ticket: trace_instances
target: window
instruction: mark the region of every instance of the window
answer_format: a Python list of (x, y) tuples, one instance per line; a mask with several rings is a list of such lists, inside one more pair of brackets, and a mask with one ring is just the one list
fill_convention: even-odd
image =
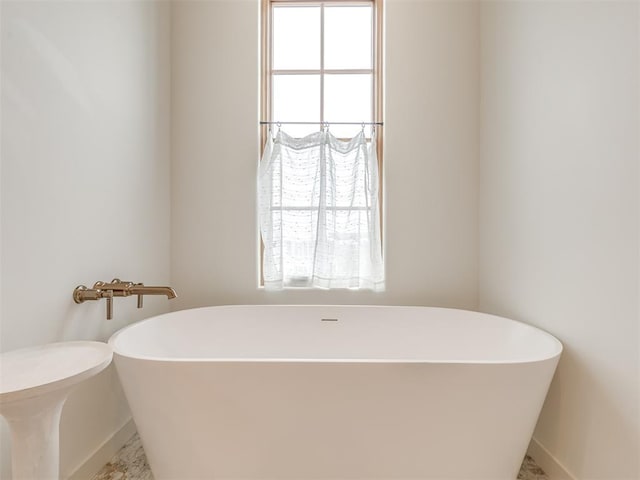
[[(263, 34), (261, 118), (269, 122), (280, 122), (289, 137), (301, 138), (318, 132), (323, 125), (334, 138), (345, 141), (360, 135), (370, 148), (376, 146), (378, 162), (381, 158), (381, 126), (375, 128), (367, 124), (381, 123), (381, 0), (335, 0), (315, 1), (263, 0)], [(287, 183), (287, 175), (280, 173), (277, 179), (279, 194), (284, 193), (289, 202), (270, 201), (270, 212), (282, 223), (280, 245), (298, 242), (281, 261), (284, 269), (292, 272), (283, 286), (319, 286), (318, 282), (311, 282), (302, 258), (314, 242), (308, 238), (304, 242), (297, 240), (285, 223), (307, 211), (307, 221), (311, 226), (322, 214), (313, 203), (298, 202), (291, 195), (296, 180)], [(372, 206), (365, 194), (352, 195), (350, 201), (336, 201), (327, 207), (331, 212), (335, 238), (341, 236), (334, 230), (344, 224), (344, 217), (352, 220), (359, 214), (365, 215), (356, 228), (369, 228), (368, 223), (374, 214), (379, 229), (380, 194), (379, 163), (375, 171), (376, 199)], [(353, 161), (363, 163), (352, 168), (355, 183), (371, 181), (366, 165), (367, 152), (361, 152), (364, 156), (353, 156)], [(361, 288), (361, 284), (326, 281), (320, 286), (344, 288)], [(262, 144), (267, 148), (274, 128), (264, 125), (262, 129)], [(264, 276), (264, 247), (261, 256), (261, 283), (268, 286)], [(320, 164), (312, 161), (307, 168), (321, 169)], [(346, 166), (350, 160), (344, 158), (344, 171), (350, 171)], [(331, 269), (338, 271), (342, 268), (336, 263)], [(311, 143), (326, 140), (317, 137)], [(343, 147), (337, 144), (337, 152)], [(292, 252), (304, 252), (299, 256)]]
[(287, 122), (316, 122), (315, 125), (288, 125), (287, 130), (292, 135), (303, 136), (316, 130), (322, 122), (353, 122), (357, 125), (332, 125), (332, 131), (337, 137), (350, 138), (357, 134), (361, 122), (380, 122), (382, 118), (381, 91), (381, 0), (334, 0), (301, 2), (288, 0), (264, 0), (263, 15), (263, 39), (262, 120)]

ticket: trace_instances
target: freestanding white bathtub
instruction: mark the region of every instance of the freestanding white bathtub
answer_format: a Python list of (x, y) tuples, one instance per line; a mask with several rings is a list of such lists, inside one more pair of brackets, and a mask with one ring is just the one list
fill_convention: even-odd
[(470, 311), (419, 307), (324, 306), (228, 306), (186, 310), (157, 316), (122, 329), (110, 339), (118, 372), (151, 467), (156, 480), (251, 479), (453, 479), (514, 480), (517, 475), (562, 350), (560, 342), (543, 331), (515, 321)]

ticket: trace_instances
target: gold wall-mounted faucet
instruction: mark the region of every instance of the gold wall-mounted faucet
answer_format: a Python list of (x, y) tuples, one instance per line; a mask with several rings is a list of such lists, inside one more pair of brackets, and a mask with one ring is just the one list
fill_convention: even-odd
[(166, 295), (168, 299), (176, 298), (177, 294), (173, 288), (166, 286), (145, 286), (144, 284), (121, 280), (117, 278), (108, 283), (99, 281), (90, 289), (83, 285), (78, 286), (74, 289), (73, 296), (75, 303), (79, 304), (89, 300), (98, 300), (102, 298), (107, 298), (107, 308), (106, 312), (107, 320), (112, 319), (113, 313), (113, 297), (124, 297), (133, 295), (137, 295), (137, 308), (143, 308), (143, 295)]

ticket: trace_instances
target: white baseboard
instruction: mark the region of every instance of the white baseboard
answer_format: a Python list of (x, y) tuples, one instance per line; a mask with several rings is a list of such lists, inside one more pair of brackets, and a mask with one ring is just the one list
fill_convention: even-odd
[(538, 466), (542, 468), (549, 478), (549, 480), (579, 480), (573, 475), (536, 439), (532, 438), (528, 448), (527, 454), (533, 458)]
[(71, 474), (65, 480), (84, 480), (91, 479), (120, 449), (136, 432), (136, 426), (131, 417), (110, 437), (99, 447)]

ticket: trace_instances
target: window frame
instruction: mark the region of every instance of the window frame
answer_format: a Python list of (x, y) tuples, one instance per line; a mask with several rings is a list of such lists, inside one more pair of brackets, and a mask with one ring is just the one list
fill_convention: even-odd
[[(273, 58), (273, 6), (280, 5), (318, 6), (323, 5), (372, 5), (372, 65), (371, 70), (373, 81), (372, 89), (373, 115), (372, 121), (376, 130), (375, 138), (379, 171), (378, 202), (381, 242), (384, 242), (383, 187), (383, 78), (383, 4), (384, 0), (261, 0), (260, 23), (261, 32), (260, 39), (260, 120), (272, 122), (276, 120), (272, 118), (272, 77), (274, 70), (272, 66)], [(260, 123), (260, 158), (262, 158), (268, 137), (270, 125)], [(264, 252), (264, 244), (259, 230), (258, 233), (260, 242), (259, 269), (259, 287), (264, 288), (263, 266)], [(325, 68), (321, 59), (321, 76), (329, 70)], [(321, 121), (324, 112), (321, 108)], [(281, 121), (288, 121), (288, 119), (277, 119)], [(346, 72), (348, 69), (340, 69)], [(321, 98), (321, 104), (325, 100)]]

